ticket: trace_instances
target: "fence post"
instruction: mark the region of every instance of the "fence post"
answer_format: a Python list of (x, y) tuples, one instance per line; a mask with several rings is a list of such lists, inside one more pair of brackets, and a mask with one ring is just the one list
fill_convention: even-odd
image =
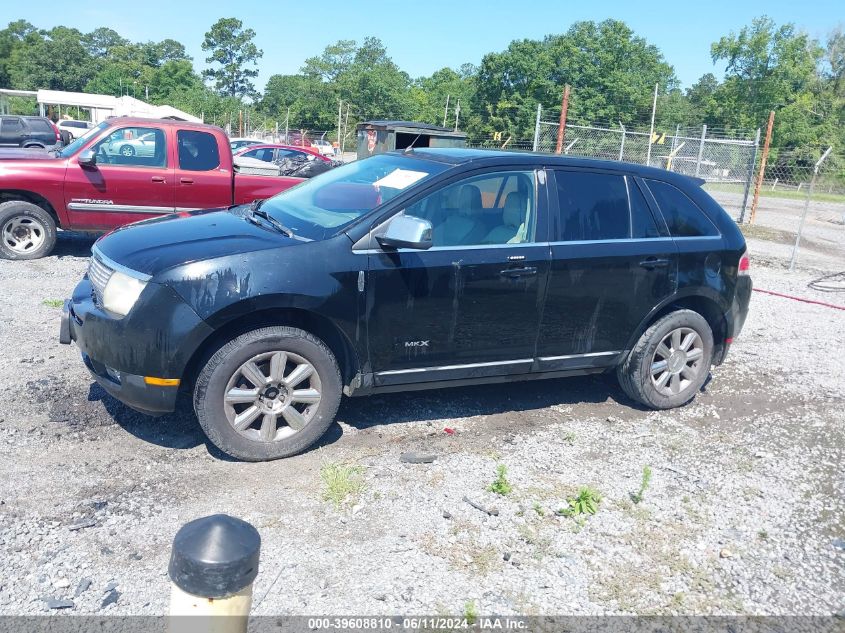
[(800, 222), (790, 262), (789, 270), (793, 271), (794, 269), (803, 229), (815, 183), (821, 164), (825, 161), (833, 147), (828, 148), (814, 166), (814, 170), (808, 190), (803, 211)]
[(650, 166), (650, 162), (652, 146), (652, 141), (654, 134), (654, 129), (658, 91), (659, 84), (656, 82), (654, 91), (653, 106), (651, 117), (650, 132), (648, 141), (646, 166)]
[(535, 125), (535, 129), (533, 147), (533, 151), (537, 153), (539, 146), (539, 138), (542, 106), (539, 102), (537, 105), (537, 109)]
[(770, 144), (775, 114), (772, 110), (769, 116), (763, 151), (761, 158), (761, 164), (759, 170), (752, 203), (750, 219), (750, 223), (754, 223), (759, 200), (759, 194), (763, 183)]
[(567, 116), (569, 96), (570, 92), (570, 86), (566, 84), (563, 92), (561, 112), (560, 116), (558, 133), (557, 137), (556, 154), (561, 154), (564, 142)]
[(212, 631), (216, 633), (245, 633), (252, 600), (252, 585), (258, 573), (261, 538), (256, 529), (248, 523), (225, 514), (217, 514), (192, 521), (181, 527), (174, 538), (168, 572), (172, 583), (168, 628), (171, 633), (203, 632)]
[(620, 149), (619, 154), (619, 161), (623, 161), (625, 141), (626, 139), (626, 129), (620, 120), (619, 124), (622, 132), (621, 137)]
[(757, 128), (752, 155), (748, 171), (745, 187), (742, 206), (738, 221), (741, 225), (744, 222), (745, 214), (747, 207), (751, 183), (754, 179), (754, 171), (756, 164), (756, 158), (759, 145), (761, 130)]
[(696, 163), (695, 174), (696, 177), (699, 177), (701, 164), (706, 140), (707, 125), (705, 123), (702, 127), (702, 131), (699, 150)]

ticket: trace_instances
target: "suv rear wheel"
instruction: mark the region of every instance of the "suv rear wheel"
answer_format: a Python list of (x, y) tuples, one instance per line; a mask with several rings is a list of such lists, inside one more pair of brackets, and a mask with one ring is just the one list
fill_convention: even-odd
[(705, 318), (694, 311), (684, 309), (673, 312), (661, 318), (644, 332), (624, 362), (616, 370), (621, 387), (629, 397), (653, 409), (666, 409), (681, 406), (691, 401), (704, 383), (710, 371), (713, 349), (713, 335)]
[(227, 343), (212, 355), (198, 377), (194, 391), (194, 407), (201, 426), (212, 443), (230, 456), (249, 461), (261, 461), (285, 457), (301, 452), (317, 441), (333, 422), (341, 398), (341, 378), (334, 356), (321, 340), (302, 330), (289, 327), (267, 327), (248, 332)]
[(26, 202), (13, 200), (0, 204), (0, 257), (15, 260), (27, 260), (40, 258), (49, 254), (55, 245), (57, 231), (55, 222), (51, 215), (39, 206)]

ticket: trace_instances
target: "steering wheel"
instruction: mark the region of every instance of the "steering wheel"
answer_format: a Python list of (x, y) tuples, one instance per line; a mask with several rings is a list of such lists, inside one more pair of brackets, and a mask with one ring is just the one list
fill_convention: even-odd
[(112, 158), (105, 150), (106, 143), (100, 143), (97, 149), (97, 162), (99, 163), (112, 164)]

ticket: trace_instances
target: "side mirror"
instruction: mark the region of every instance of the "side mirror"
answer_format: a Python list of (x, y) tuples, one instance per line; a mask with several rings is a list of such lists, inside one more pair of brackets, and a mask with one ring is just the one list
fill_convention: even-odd
[(376, 239), (383, 248), (395, 249), (400, 248), (408, 248), (422, 250), (426, 250), (432, 247), (432, 224), (427, 220), (413, 216), (399, 215), (392, 219), (383, 235), (377, 236)]
[(78, 164), (82, 166), (96, 166), (96, 153), (91, 149), (86, 149), (81, 151), (77, 159)]

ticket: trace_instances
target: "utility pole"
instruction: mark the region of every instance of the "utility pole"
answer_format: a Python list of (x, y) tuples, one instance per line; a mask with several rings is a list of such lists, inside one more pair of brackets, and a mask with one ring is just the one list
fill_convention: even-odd
[(240, 108), (239, 111), (239, 126), (238, 128), (239, 132), (238, 134), (241, 138), (243, 135), (243, 112)]
[(342, 132), (342, 113), (343, 109), (342, 104), (342, 100), (339, 100), (338, 123), (338, 140), (340, 143)]
[(444, 110), (443, 125), (444, 129), (446, 127), (446, 123), (449, 104), (450, 96), (448, 93), (447, 96), (446, 105)]
[(455, 110), (455, 130), (457, 133), (458, 127), (459, 116), (460, 110), (460, 99), (458, 99), (457, 104)]
[(563, 91), (561, 111), (559, 122), (559, 126), (555, 154), (561, 154), (563, 148), (563, 144), (565, 136), (565, 131), (567, 116), (570, 91), (570, 86), (566, 84)]
[(539, 102), (537, 105), (537, 112), (536, 116), (534, 138), (533, 147), (533, 151), (537, 153), (539, 146), (539, 141), (540, 123), (542, 108), (542, 106)]
[(285, 142), (287, 145), (289, 138), (289, 122), (290, 106), (287, 107), (287, 112), (285, 122)]
[(753, 224), (755, 220), (757, 207), (758, 206), (760, 189), (761, 189), (765, 173), (773, 127), (775, 112), (771, 111), (769, 116), (760, 167), (758, 173), (752, 204), (749, 223)]
[(653, 101), (653, 105), (651, 117), (650, 132), (648, 145), (647, 152), (647, 158), (646, 165), (650, 167), (650, 162), (652, 145), (653, 141), (655, 120), (656, 110), (656, 106), (658, 91), (659, 84), (657, 82), (655, 85)]
[(347, 103), (346, 116), (345, 114), (344, 131), (343, 140), (341, 144), (341, 154), (343, 153), (345, 146), (345, 138), (348, 132), (348, 121), (350, 105), (351, 104)]

